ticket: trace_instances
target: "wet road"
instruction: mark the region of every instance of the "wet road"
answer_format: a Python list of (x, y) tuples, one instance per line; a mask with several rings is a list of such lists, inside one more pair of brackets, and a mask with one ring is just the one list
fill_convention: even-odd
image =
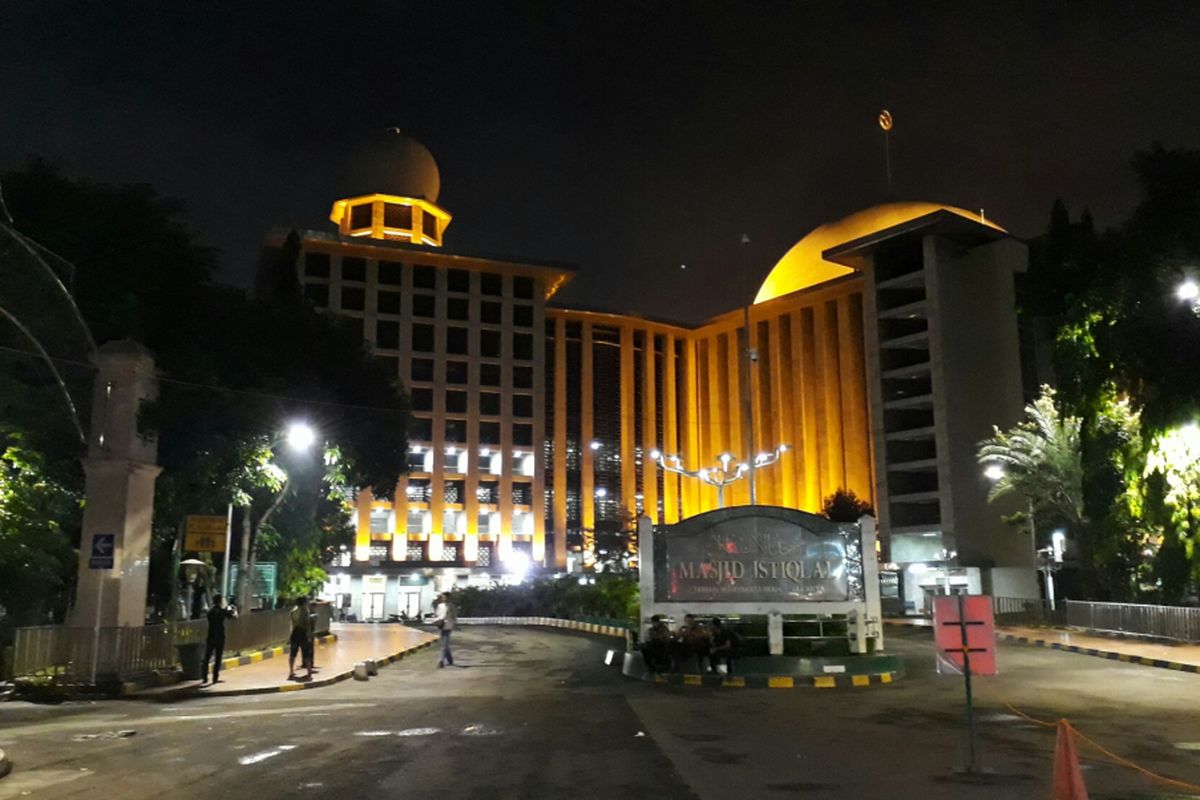
[[(276, 798), (429, 797), (450, 798), (803, 798), (1023, 798), (1048, 795), (1053, 734), (1007, 712), (1006, 701), (1041, 719), (1065, 716), (1118, 753), (1178, 778), (1200, 780), (1200, 677), (1033, 648), (1001, 647), (1001, 677), (979, 681), (980, 754), (995, 773), (983, 782), (963, 782), (951, 769), (964, 761), (961, 681), (934, 676), (926, 631), (894, 632), (888, 646), (907, 657), (910, 676), (893, 686), (838, 690), (719, 690), (654, 686), (628, 681), (602, 663), (606, 640), (548, 630), (488, 627), (457, 633), (459, 667), (438, 671), (433, 651), (385, 668), (368, 683), (346, 682), (326, 689), (270, 696), (200, 700), (172, 705), (126, 702), (40, 706), (0, 703), (0, 743), (17, 765), (11, 777), (0, 781), (0, 798)], [(1169, 791), (1128, 770), (1096, 762), (1085, 771), (1093, 797), (1167, 796)]]

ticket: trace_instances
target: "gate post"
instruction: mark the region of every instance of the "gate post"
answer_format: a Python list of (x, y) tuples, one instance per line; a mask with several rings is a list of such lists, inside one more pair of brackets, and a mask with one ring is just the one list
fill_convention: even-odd
[[(156, 440), (139, 432), (138, 417), (143, 403), (158, 396), (153, 356), (144, 346), (132, 341), (114, 341), (99, 347), (96, 358), (98, 371), (94, 387), (88, 453), (83, 462), (86, 484), (76, 599), (68, 620), (75, 627), (143, 626), (146, 610), (155, 481), (159, 472)], [(92, 545), (95, 535), (111, 535), (110, 569), (98, 568), (92, 561)]]

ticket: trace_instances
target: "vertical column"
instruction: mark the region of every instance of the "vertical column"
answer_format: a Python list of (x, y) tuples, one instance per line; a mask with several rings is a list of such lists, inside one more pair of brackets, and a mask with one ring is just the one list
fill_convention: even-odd
[[(774, 370), (778, 355), (770, 336), (771, 324), (772, 320), (753, 320), (758, 361), (750, 366), (755, 374), (752, 399), (754, 406), (755, 441), (754, 448), (757, 452), (772, 452), (781, 442), (777, 435), (775, 422), (779, 414), (779, 408), (772, 400), (775, 384)], [(758, 503), (766, 505), (784, 506), (782, 498), (782, 465), (778, 463), (758, 472)]]
[[(680, 453), (680, 444), (678, 434), (678, 426), (676, 385), (677, 379), (676, 350), (676, 337), (672, 334), (666, 334), (664, 338), (663, 384), (663, 440), (660, 447), (664, 454)], [(663, 472), (664, 504), (664, 521), (668, 524), (676, 523), (680, 518), (679, 509), (679, 475), (669, 472)]]
[(802, 431), (802, 451), (798, 446), (798, 453), (803, 452), (804, 477), (801, 507), (814, 513), (820, 512), (822, 498), (821, 491), (822, 457), (825, 444), (823, 436), (823, 422), (818, 412), (817, 392), (818, 382), (814, 336), (814, 312), (811, 307), (800, 310), (793, 335), (793, 347), (796, 355), (797, 367), (794, 373), (794, 394), (801, 399), (801, 418), (797, 425)]
[(642, 407), (643, 492), (643, 503), (646, 516), (655, 524), (659, 524), (657, 481), (658, 466), (651, 457), (651, 453), (663, 444), (657, 441), (656, 422), (656, 391), (655, 346), (656, 336), (651, 328), (643, 331), (644, 343), (643, 356)]
[(407, 541), (408, 499), (407, 495), (408, 479), (406, 475), (402, 475), (397, 483), (393, 500), (394, 520), (391, 557), (393, 561), (402, 561), (407, 559)]
[[(444, 528), (445, 524), (446, 424), (446, 387), (447, 321), (444, 314), (438, 313), (435, 323), (435, 359), (433, 395), (432, 449), (433, 453), (430, 483), (430, 531), (427, 544), (427, 558), (431, 561), (440, 561), (443, 556)], [(447, 287), (447, 272), (439, 268), (436, 272), (435, 308), (440, 309), (445, 308)]]
[[(460, 543), (460, 556), (463, 563), (470, 564), (478, 561), (479, 531), (479, 506), (478, 491), (481, 474), (480, 410), (477, 402), (470, 402), (468, 406), (466, 464), (463, 482), (465, 497), (460, 499), (465, 517), (465, 532)], [(480, 389), (479, 360), (481, 356), (481, 273), (473, 272), (469, 275), (468, 368), (467, 386), (469, 398), (478, 398)]]
[(545, 566), (546, 506), (545, 500), (547, 463), (545, 446), (546, 432), (544, 404), (536, 402), (545, 397), (546, 349), (544, 303), (540, 292), (535, 291), (534, 307), (533, 352), (533, 435), (532, 442), (534, 462), (534, 473), (532, 482), (530, 511), (533, 521), (533, 536), (531, 544), (531, 560)]
[[(727, 389), (725, 399), (725, 405), (728, 415), (727, 438), (727, 450), (737, 459), (751, 457), (747, 452), (743, 434), (741, 374), (744, 363), (744, 352), (745, 342), (740, 332), (742, 328), (734, 328), (725, 335), (725, 362), (724, 367), (727, 377)], [(726, 488), (726, 502), (728, 506), (748, 504), (748, 480), (742, 480)]]
[[(554, 429), (553, 433), (554, 447), (553, 481), (554, 491), (552, 510), (552, 519), (554, 539), (554, 566), (560, 570), (566, 566), (567, 508), (567, 360), (566, 319), (560, 316), (555, 321), (555, 344)], [(581, 454), (590, 453), (587, 440), (579, 443)]]
[(594, 352), (592, 323), (584, 319), (581, 332), (581, 473), (580, 486), (581, 524), (583, 531), (583, 558), (585, 565), (594, 561), (595, 500), (595, 465), (596, 451), (590, 446), (595, 437), (594, 418)]
[(862, 295), (855, 294), (839, 297), (838, 303), (839, 359), (847, 488), (856, 492), (860, 497), (869, 498), (873, 495), (873, 483), (870, 465), (870, 434), (868, 422), (868, 407), (866, 387), (864, 342), (862, 326)]
[[(716, 456), (729, 447), (727, 433), (729, 425), (727, 403), (725, 395), (727, 390), (726, 381), (721, 378), (725, 374), (724, 365), (720, 358), (722, 335), (714, 334), (706, 342), (705, 370), (700, 390), (708, 396), (707, 408), (708, 412), (702, 430), (702, 446), (705, 451), (700, 456), (696, 467), (712, 465)], [(706, 484), (702, 484), (702, 510), (710, 510), (717, 508), (717, 491)]]
[(827, 483), (824, 491), (826, 495), (845, 485), (845, 465), (844, 442), (841, 408), (841, 379), (838, 355), (838, 332), (837, 305), (835, 301), (828, 301), (817, 306), (817, 327), (819, 339), (818, 354), (818, 366), (820, 386), (822, 391), (821, 399), (824, 412), (826, 448), (823, 463), (827, 478)]
[[(699, 346), (698, 340), (684, 340), (683, 352), (684, 356), (682, 384), (684, 393), (683, 416), (680, 421), (681, 429), (681, 448), (684, 463), (691, 469), (699, 468), (702, 451), (700, 440), (701, 421), (703, 417), (700, 399), (698, 395), (698, 366), (697, 350)], [(686, 517), (701, 513), (701, 484), (696, 479), (689, 479), (682, 482), (683, 507), (681, 511), (681, 517)]]
[(802, 455), (801, 443), (794, 433), (795, 406), (801, 399), (793, 390), (793, 356), (790, 338), (790, 316), (774, 317), (770, 322), (768, 335), (771, 358), (771, 392), (770, 401), (774, 408), (772, 431), (775, 445), (787, 444), (791, 450), (783, 455), (778, 466), (781, 485), (778, 500), (784, 507), (797, 507), (798, 465)]
[(627, 323), (620, 327), (620, 378), (621, 444), (620, 448), (621, 464), (621, 506), (632, 512), (636, 507), (637, 487), (636, 483), (635, 440), (635, 367), (634, 332), (632, 326)]
[(500, 495), (498, 504), (499, 520), (499, 530), (496, 537), (497, 566), (503, 566), (511, 557), (513, 536), (513, 477), (515, 464), (513, 430), (513, 324), (513, 293), (512, 278), (505, 275), (502, 315), (501, 346), (501, 407), (500, 424), (501, 430), (500, 443), (501, 472), (498, 482)]
[(367, 561), (370, 556), (371, 533), (370, 526), (371, 509), (373, 501), (373, 494), (370, 488), (359, 489), (355, 502), (356, 510), (356, 529), (354, 559), (358, 561)]

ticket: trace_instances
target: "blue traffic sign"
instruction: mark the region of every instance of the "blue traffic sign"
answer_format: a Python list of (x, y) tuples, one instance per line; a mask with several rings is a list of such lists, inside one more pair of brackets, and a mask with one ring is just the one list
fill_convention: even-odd
[(89, 561), (89, 568), (95, 570), (111, 570), (114, 566), (115, 534), (94, 534), (91, 546), (91, 553)]

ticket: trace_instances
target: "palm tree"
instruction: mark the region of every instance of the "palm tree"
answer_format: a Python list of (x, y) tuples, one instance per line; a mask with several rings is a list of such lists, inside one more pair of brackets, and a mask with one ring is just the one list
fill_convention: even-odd
[(1083, 507), (1081, 443), (1081, 419), (1073, 416), (1063, 416), (1055, 405), (1055, 390), (1043, 385), (1039, 398), (1025, 408), (1026, 419), (1005, 432), (994, 426), (994, 435), (979, 444), (977, 458), (993, 480), (989, 502), (1016, 492), (1028, 500), (1032, 511), (1044, 519), (1051, 519), (1075, 529), (1079, 528), (1083, 520)]

